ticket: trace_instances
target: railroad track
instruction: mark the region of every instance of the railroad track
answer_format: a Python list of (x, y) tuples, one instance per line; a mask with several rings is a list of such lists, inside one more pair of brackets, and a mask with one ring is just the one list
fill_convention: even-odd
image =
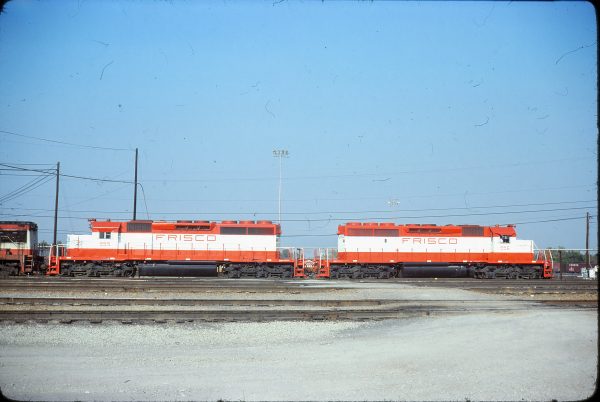
[[(402, 295), (401, 285), (456, 288), (494, 295), (510, 295), (512, 301), (543, 301), (554, 306), (584, 306), (597, 307), (597, 281), (584, 281), (580, 279), (554, 280), (481, 280), (458, 278), (395, 278), (391, 280), (353, 280), (321, 281), (247, 279), (235, 280), (215, 278), (159, 278), (141, 279), (119, 278), (74, 278), (20, 277), (0, 281), (0, 305), (60, 305), (83, 306), (87, 305), (104, 306), (185, 306), (205, 307), (212, 306), (242, 306), (251, 307), (259, 304), (277, 307), (310, 307), (333, 308), (358, 306), (355, 301), (343, 300), (348, 293), (338, 291), (362, 288), (376, 288), (397, 289)], [(279, 298), (281, 294), (289, 295), (312, 294), (315, 299), (321, 294), (329, 294), (324, 300), (287, 300)], [(225, 296), (220, 299), (210, 299), (200, 297), (167, 299), (179, 294), (201, 294), (219, 293)], [(364, 307), (389, 305), (390, 299), (377, 300), (373, 299), (360, 304)], [(264, 294), (263, 300), (240, 299), (236, 294)], [(338, 295), (336, 300), (331, 300), (330, 294)], [(48, 298), (48, 293), (60, 297)], [(154, 299), (147, 298), (149, 294), (155, 294)]]
[(81, 306), (85, 305), (90, 306), (238, 306), (245, 307), (268, 306), (275, 307), (288, 306), (338, 307), (351, 306), (379, 306), (397, 302), (396, 300), (384, 299), (344, 300), (316, 300), (294, 299), (289, 300), (275, 299), (185, 299), (180, 298), (170, 299), (124, 298), (91, 298), (69, 297), (0, 297), (0, 305), (42, 305)]
[(500, 300), (380, 300), (367, 299), (355, 300), (240, 300), (189, 299), (107, 299), (53, 298), (2, 298), (0, 308), (0, 321), (17, 322), (65, 323), (82, 322), (98, 323), (107, 322), (134, 323), (234, 322), (295, 321), (299, 320), (310, 321), (319, 320), (323, 321), (346, 320), (359, 321), (393, 319), (441, 314), (494, 313), (521, 311), (529, 311), (535, 304), (537, 308), (565, 308), (581, 310), (597, 310), (597, 301), (586, 300), (572, 301), (545, 301), (541, 302), (526, 300), (508, 302), (504, 299)]
[[(64, 278), (41, 279), (37, 278), (0, 279), (0, 291), (14, 290), (18, 291), (22, 290), (59, 291), (113, 291), (132, 292), (151, 291), (156, 292), (165, 291), (186, 292), (209, 291), (224, 291), (222, 290), (245, 292), (270, 292), (275, 293), (300, 291), (305, 292), (317, 292), (322, 291), (323, 287), (314, 287), (300, 280), (266, 280), (243, 279), (239, 280), (223, 279), (205, 279), (201, 280), (186, 278), (178, 278), (166, 280), (160, 279), (139, 279), (123, 278), (119, 279), (97, 278), (92, 279)], [(327, 289), (334, 289), (328, 285)]]
[(500, 288), (498, 287), (521, 287), (554, 288), (593, 289), (598, 289), (598, 281), (594, 280), (585, 280), (573, 278), (568, 278), (563, 280), (555, 279), (539, 279), (535, 280), (523, 279), (495, 279), (489, 280), (468, 278), (470, 279), (460, 278), (397, 278), (390, 281), (416, 286), (427, 286), (458, 287), (466, 290), (471, 289)]
[[(598, 289), (598, 281), (568, 278), (564, 280), (553, 279), (549, 280), (508, 280), (504, 279), (484, 280), (457, 278), (396, 278), (384, 280), (313, 280), (309, 281), (297, 279), (239, 279), (235, 280), (220, 278), (95, 278), (45, 277), (18, 277), (0, 280), (0, 289), (43, 288), (60, 290), (78, 288), (139, 289), (200, 289), (238, 289), (242, 290), (255, 289), (263, 290), (268, 289), (282, 290), (297, 289), (328, 289), (345, 288), (349, 285), (356, 284), (403, 284), (415, 286), (431, 286), (456, 287), (466, 289), (477, 289), (507, 287), (564, 288), (583, 289)], [(314, 286), (316, 281), (321, 286)]]
[[(198, 307), (214, 306), (265, 307), (319, 307), (323, 308), (342, 307), (392, 306), (399, 305), (411, 306), (415, 305), (426, 306), (430, 305), (449, 304), (484, 306), (506, 302), (507, 299), (465, 300), (448, 299), (428, 300), (369, 299), (323, 300), (299, 299), (185, 299), (181, 298), (167, 299), (132, 298), (99, 298), (77, 297), (0, 297), (0, 306), (12, 306), (16, 305), (23, 306), (180, 306), (187, 307), (191, 306)], [(598, 301), (593, 299), (571, 300), (533, 300), (529, 298), (507, 300), (512, 302), (542, 303), (565, 306), (574, 305), (583, 305), (597, 307)]]
[(335, 321), (339, 320), (360, 321), (366, 321), (399, 318), (422, 314), (424, 313), (381, 310), (377, 311), (369, 310), (330, 310), (326, 311), (312, 310), (234, 311), (230, 310), (190, 311), (174, 310), (170, 311), (161, 310), (157, 311), (137, 311), (133, 312), (125, 311), (74, 311), (67, 311), (0, 311), (0, 321), (9, 321), (17, 323), (33, 322), (44, 323), (63, 323), (86, 322), (94, 323), (111, 322), (119, 322), (124, 324), (137, 323), (175, 323), (198, 322), (253, 322), (276, 321)]

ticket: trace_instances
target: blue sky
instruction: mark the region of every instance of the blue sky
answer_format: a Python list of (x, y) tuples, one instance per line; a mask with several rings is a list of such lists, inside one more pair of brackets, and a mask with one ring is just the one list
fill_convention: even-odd
[[(283, 246), (335, 246), (336, 226), (349, 220), (450, 224), (517, 224), (518, 237), (533, 239), (540, 246), (585, 247), (585, 212), (591, 213), (592, 246), (597, 244), (597, 68), (596, 24), (593, 6), (584, 2), (305, 2), (68, 1), (52, 2), (17, 1), (6, 4), (0, 23), (0, 163), (32, 169), (50, 168), (59, 160), (64, 174), (107, 180), (133, 181), (133, 149), (139, 148), (139, 180), (143, 187), (138, 203), (138, 219), (277, 219), (279, 166), (271, 151), (286, 148), (291, 156), (283, 160), (282, 212)], [(59, 236), (87, 232), (87, 218), (130, 219), (132, 208), (132, 184), (61, 178)], [(36, 179), (36, 172), (0, 170), (0, 220), (36, 220), (43, 239), (51, 240), (54, 186), (51, 180), (10, 200), (2, 197)]]

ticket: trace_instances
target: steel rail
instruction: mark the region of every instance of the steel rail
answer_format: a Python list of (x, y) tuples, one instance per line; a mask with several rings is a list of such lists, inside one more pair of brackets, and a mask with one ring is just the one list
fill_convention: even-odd
[(279, 299), (185, 299), (181, 298), (161, 299), (135, 298), (99, 298), (77, 297), (0, 297), (0, 305), (63, 306), (237, 306), (254, 307), (306, 306), (329, 307), (377, 306), (396, 305), (418, 305), (422, 306), (442, 304), (448, 305), (453, 303), (470, 304), (476, 306), (487, 305), (492, 303), (519, 302), (539, 302), (563, 305), (584, 303), (589, 304), (598, 304), (598, 299), (565, 300), (524, 298), (520, 299), (497, 299), (475, 300), (453, 299), (429, 299), (425, 300), (411, 299), (345, 299), (341, 300)]
[(126, 291), (173, 291), (186, 292), (209, 291), (220, 291), (227, 290), (233, 292), (269, 292), (273, 293), (280, 292), (320, 292), (335, 289), (342, 289), (346, 287), (310, 287), (305, 285), (293, 286), (274, 285), (271, 283), (266, 283), (261, 285), (251, 284), (247, 284), (243, 286), (238, 285), (206, 283), (167, 283), (107, 282), (100, 279), (95, 282), (89, 283), (79, 283), (75, 282), (67, 283), (57, 283), (15, 282), (11, 283), (0, 281), (0, 291), (5, 290), (66, 291), (97, 290)]
[[(530, 306), (526, 305), (518, 306), (504, 306), (472, 308), (427, 305), (388, 309), (352, 309), (302, 310), (154, 310), (131, 311), (97, 310), (70, 310), (36, 311), (5, 310), (0, 312), (0, 321), (10, 321), (19, 323), (28, 322), (45, 322), (70, 323), (82, 321), (97, 323), (115, 321), (123, 323), (146, 322), (162, 323), (173, 322), (179, 323), (186, 322), (212, 322), (225, 321), (248, 322), (277, 321), (313, 321), (318, 320), (335, 321), (340, 320), (365, 321), (403, 318), (426, 315), (461, 313), (489, 313), (530, 310)], [(592, 308), (581, 306), (576, 309), (590, 309)]]
[[(489, 312), (529, 310), (533, 307), (540, 308), (598, 309), (597, 300), (439, 300), (387, 300), (378, 299), (332, 300), (328, 301), (316, 300), (264, 300), (164, 299), (108, 299), (44, 298), (3, 298), (6, 304), (0, 308), (0, 321), (57, 321), (62, 322), (85, 321), (100, 322), (106, 320), (129, 321), (133, 320), (142, 321), (213, 321), (217, 320), (238, 321), (341, 319), (365, 320), (397, 318), (416, 314)], [(94, 308), (82, 309), (86, 302)], [(145, 309), (141, 306), (151, 306), (155, 309)], [(156, 310), (158, 306), (171, 308)], [(303, 307), (299, 309), (289, 308), (295, 306)], [(318, 308), (305, 308), (311, 305)], [(110, 306), (119, 308), (110, 310)]]
[[(130, 286), (122, 284), (116, 284), (110, 287), (104, 284), (90, 285), (70, 284), (50, 285), (40, 284), (30, 285), (16, 285), (0, 286), (0, 295), (9, 291), (22, 292), (49, 292), (53, 291), (62, 292), (119, 292), (144, 293), (170, 292), (193, 293), (203, 292), (240, 293), (306, 294), (324, 293), (330, 291), (351, 290), (360, 289), (356, 287), (290, 287), (286, 288), (265, 286), (259, 287), (241, 287), (189, 286), (174, 285), (160, 286), (151, 285), (145, 286)], [(519, 292), (548, 293), (585, 292), (598, 293), (598, 286), (567, 286), (535, 287), (534, 286), (505, 286), (483, 287), (451, 286), (454, 288), (485, 293)], [(429, 288), (442, 287), (449, 288), (449, 286), (432, 285), (428, 286), (420, 286)]]
[[(214, 277), (151, 277), (135, 278), (107, 277), (95, 278), (83, 276), (77, 277), (68, 277), (24, 276), (4, 278), (1, 282), (52, 283), (67, 283), (72, 282), (85, 283), (106, 282), (104, 283), (118, 282), (138, 283), (177, 284), (184, 283), (189, 284), (226, 283), (230, 286), (238, 286), (243, 287), (252, 284), (260, 284), (269, 283), (275, 286), (302, 286), (304, 280), (296, 278), (287, 279), (275, 278), (244, 278), (234, 279)], [(449, 278), (440, 277), (420, 278), (402, 277), (404, 278), (374, 279), (370, 278), (360, 279), (319, 279), (323, 284), (342, 283), (402, 283), (419, 285), (419, 284), (442, 283), (488, 284), (492, 285), (517, 283), (521, 284), (552, 285), (575, 283), (597, 283), (597, 280), (585, 280), (580, 278), (548, 279), (509, 279), (501, 278), (495, 279)]]
[[(99, 281), (120, 281), (153, 282), (157, 283), (164, 282), (197, 282), (228, 282), (241, 284), (249, 282), (298, 283), (302, 283), (304, 279), (298, 278), (260, 278), (248, 277), (233, 279), (213, 276), (197, 277), (179, 277), (175, 276), (167, 277), (152, 277), (130, 278), (107, 276), (98, 278), (94, 277), (80, 276), (73, 277), (65, 276), (53, 276), (34, 275), (30, 276), (18, 276), (5, 278), (5, 280), (16, 281), (38, 282)], [(337, 281), (342, 282), (359, 283), (388, 283), (392, 282), (415, 283), (443, 282), (490, 283), (504, 283), (523, 282), (543, 284), (554, 283), (577, 282), (594, 282), (594, 280), (584, 279), (577, 277), (565, 276), (562, 280), (557, 278), (545, 279), (509, 279), (505, 278), (485, 279), (479, 279), (464, 277), (404, 277), (384, 279), (369, 278), (357, 279), (340, 278), (338, 279), (317, 279), (325, 283)]]
[[(250, 287), (263, 287), (268, 286), (280, 288), (299, 287), (304, 287), (314, 284), (315, 280), (308, 282), (298, 279), (262, 279), (246, 278), (238, 279), (216, 278), (170, 278), (166, 280), (161, 278), (146, 279), (132, 278), (94, 278), (80, 277), (72, 278), (68, 277), (46, 278), (42, 279), (31, 277), (13, 277), (0, 280), (0, 287), (30, 285), (52, 285), (56, 286), (75, 283), (81, 285), (100, 286), (100, 284), (107, 286), (125, 285), (130, 286), (142, 286), (150, 284), (154, 286), (200, 286), (237, 287), (241, 288)], [(570, 279), (562, 280), (492, 279), (488, 280), (482, 279), (429, 278), (425, 279), (393, 278), (394, 279), (366, 280), (339, 279), (333, 280), (322, 279), (317, 281), (321, 284), (328, 287), (342, 286), (348, 284), (405, 284), (417, 286), (443, 285), (462, 286), (488, 286), (493, 287), (509, 285), (528, 286), (564, 286), (577, 285), (594, 287), (598, 286), (598, 282), (594, 280)]]
[(564, 281), (552, 280), (548, 281), (532, 280), (473, 280), (451, 279), (437, 280), (433, 278), (404, 280), (400, 279), (372, 281), (362, 280), (353, 280), (319, 281), (315, 287), (315, 281), (248, 279), (234, 280), (218, 278), (202, 279), (179, 278), (159, 279), (103, 278), (43, 278), (0, 279), (0, 291), (107, 291), (130, 292), (221, 292), (226, 291), (230, 292), (295, 293), (316, 293), (334, 290), (351, 289), (371, 284), (394, 286), (398, 284), (420, 287), (433, 287), (456, 288), (487, 293), (492, 290), (496, 293), (506, 291), (516, 291), (524, 289), (538, 293), (545, 291), (571, 291), (598, 292), (598, 281), (587, 281), (572, 279)]
[(135, 298), (107, 298), (53, 297), (0, 297), (0, 305), (65, 305), (80, 306), (84, 305), (103, 306), (271, 306), (275, 307), (280, 306), (315, 306), (322, 307), (361, 306), (380, 306), (385, 304), (398, 303), (398, 300), (388, 299), (334, 300), (272, 299), (185, 299), (181, 298), (161, 299)]

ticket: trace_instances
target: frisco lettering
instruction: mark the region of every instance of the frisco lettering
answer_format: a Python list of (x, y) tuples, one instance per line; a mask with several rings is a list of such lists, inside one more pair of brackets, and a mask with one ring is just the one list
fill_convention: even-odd
[(191, 242), (216, 241), (216, 235), (196, 234), (167, 234), (169, 235), (161, 234), (155, 234), (155, 241), (172, 241)]
[(440, 244), (438, 245), (447, 244), (457, 244), (457, 238), (435, 237), (401, 237), (401, 244), (427, 244), (431, 245)]

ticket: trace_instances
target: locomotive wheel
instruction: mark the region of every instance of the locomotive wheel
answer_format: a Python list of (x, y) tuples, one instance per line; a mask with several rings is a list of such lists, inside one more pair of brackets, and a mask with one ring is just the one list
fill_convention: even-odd
[(483, 273), (483, 278), (486, 279), (494, 279), (496, 276), (495, 272), (491, 270), (484, 270)]

